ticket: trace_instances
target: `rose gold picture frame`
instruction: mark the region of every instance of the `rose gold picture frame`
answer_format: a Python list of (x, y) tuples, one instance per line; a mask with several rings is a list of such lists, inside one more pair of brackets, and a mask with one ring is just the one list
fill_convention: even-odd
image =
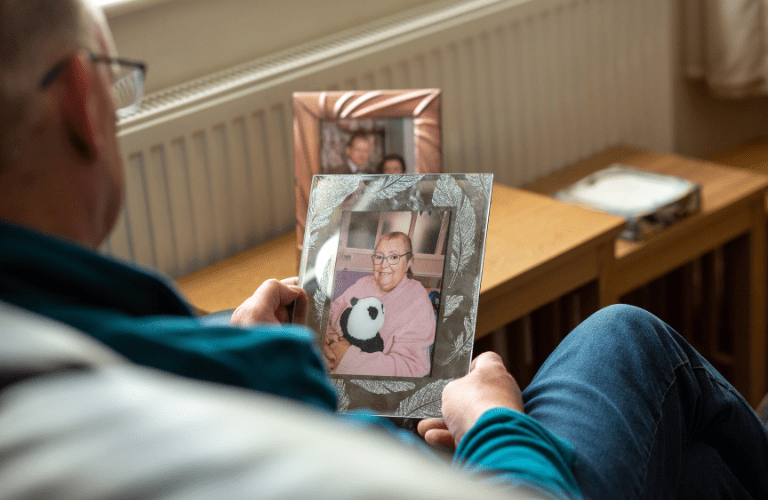
[(305, 92), (293, 94), (294, 118), (294, 153), (296, 196), (296, 228), (297, 248), (301, 251), (305, 229), (308, 204), (313, 176), (324, 173), (321, 169), (321, 125), (325, 122), (353, 122), (357, 120), (377, 120), (397, 118), (413, 118), (413, 157), (416, 163), (406, 173), (442, 173), (440, 107), (440, 89), (411, 89), (400, 90)]

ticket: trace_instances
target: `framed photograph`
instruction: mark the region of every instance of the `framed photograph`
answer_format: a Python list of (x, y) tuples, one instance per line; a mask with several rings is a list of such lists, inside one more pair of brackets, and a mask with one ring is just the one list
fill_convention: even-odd
[(314, 176), (311, 186), (298, 282), (309, 296), (307, 323), (318, 335), (318, 345), (326, 354), (327, 369), (339, 395), (339, 412), (363, 407), (385, 416), (405, 418), (440, 417), (442, 390), (450, 380), (467, 374), (470, 366), (492, 187), (492, 174), (349, 174)]
[(300, 93), (293, 93), (294, 117), (294, 154), (296, 191), (297, 245), (302, 247), (312, 176), (322, 174), (390, 174), (441, 173), (440, 89), (414, 89), (407, 90), (347, 91)]

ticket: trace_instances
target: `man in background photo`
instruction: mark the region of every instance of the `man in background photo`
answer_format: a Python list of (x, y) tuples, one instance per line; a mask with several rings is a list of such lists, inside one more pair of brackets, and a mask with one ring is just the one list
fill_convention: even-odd
[(356, 132), (351, 135), (344, 149), (345, 155), (345, 163), (335, 168), (332, 168), (330, 173), (335, 174), (362, 174), (375, 173), (369, 162), (373, 151), (373, 143), (371, 137), (362, 133)]

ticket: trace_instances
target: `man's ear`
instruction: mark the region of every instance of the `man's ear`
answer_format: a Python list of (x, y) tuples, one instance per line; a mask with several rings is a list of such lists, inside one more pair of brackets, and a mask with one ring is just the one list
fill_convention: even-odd
[(63, 125), (68, 139), (73, 148), (84, 161), (91, 162), (97, 157), (100, 146), (100, 134), (98, 118), (98, 100), (95, 93), (98, 92), (99, 78), (94, 65), (89, 61), (86, 53), (82, 51), (77, 51), (72, 56), (63, 73), (62, 78), (64, 86), (63, 115)]

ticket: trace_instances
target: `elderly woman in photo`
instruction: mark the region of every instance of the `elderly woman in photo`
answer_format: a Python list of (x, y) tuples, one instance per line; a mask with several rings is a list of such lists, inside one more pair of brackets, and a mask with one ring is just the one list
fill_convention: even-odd
[[(373, 275), (362, 277), (332, 303), (326, 332), (325, 355), (332, 373), (406, 377), (422, 377), (430, 374), (430, 348), (434, 341), (436, 328), (436, 321), (433, 309), (426, 290), (419, 282), (406, 276), (413, 262), (411, 239), (401, 231), (383, 234), (377, 243), (373, 257)], [(383, 350), (379, 352), (364, 352), (344, 339), (340, 323), (343, 311), (351, 306), (353, 298), (361, 299), (373, 296), (380, 300), (384, 307), (385, 320), (379, 332), (383, 340)]]

